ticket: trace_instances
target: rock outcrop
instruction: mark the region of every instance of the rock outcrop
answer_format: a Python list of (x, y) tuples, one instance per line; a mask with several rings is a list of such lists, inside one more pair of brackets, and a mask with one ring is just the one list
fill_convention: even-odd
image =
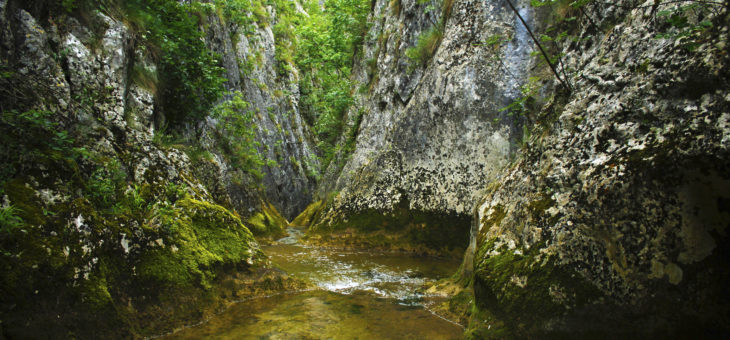
[[(328, 231), (351, 227), (367, 230), (379, 225), (397, 229), (415, 219), (416, 231), (407, 235), (425, 233), (429, 236), (414, 241), (432, 246), (464, 249), (468, 241), (470, 217), (479, 193), (509, 161), (522, 137), (524, 119), (501, 109), (521, 95), (520, 88), (531, 74), (539, 71), (530, 55), (532, 45), (525, 31), (505, 5), (498, 2), (470, 1), (443, 1), (444, 9), (428, 11), (435, 5), (412, 0), (392, 1), (375, 1), (370, 19), (372, 23), (356, 79), (363, 85), (358, 104), (350, 111), (350, 121), (359, 123), (356, 146), (340, 171), (330, 168), (320, 188), (321, 193), (334, 192), (322, 214), (313, 222), (315, 230)], [(424, 66), (406, 56), (406, 51), (431, 30), (441, 27), (440, 20), (446, 20), (439, 47)], [(512, 38), (501, 50), (485, 42), (497, 35)], [(538, 15), (526, 3), (521, 6), (525, 18), (532, 24)]]
[[(272, 30), (277, 20), (276, 9), (272, 6), (267, 6), (267, 23), (252, 22), (248, 27), (235, 26), (221, 21), (220, 17), (214, 14), (208, 17), (207, 25), (204, 29), (207, 33), (207, 43), (211, 50), (220, 54), (226, 73), (226, 89), (231, 92), (240, 92), (250, 105), (249, 110), (255, 111), (253, 123), (256, 127), (256, 141), (260, 144), (259, 151), (268, 162), (263, 167), (263, 199), (273, 203), (284, 216), (291, 219), (311, 202), (315, 189), (315, 177), (320, 171), (318, 158), (315, 152), (309, 127), (303, 121), (298, 107), (299, 98), (298, 75), (293, 65), (289, 65), (290, 71), (281, 72), (280, 62), (275, 57), (276, 41)], [(237, 197), (248, 191), (228, 179), (227, 190), (237, 210), (244, 214), (259, 210), (259, 203), (245, 197)], [(224, 173), (237, 171), (239, 169), (226, 169)]]
[[(489, 186), (478, 207), (478, 239), (474, 267), (474, 289), (478, 306), (502, 319), (513, 334), (522, 337), (571, 336), (652, 337), (718, 336), (727, 334), (730, 296), (726, 288), (730, 273), (728, 265), (727, 227), (730, 222), (730, 178), (728, 174), (730, 155), (730, 104), (727, 6), (705, 7), (687, 20), (691, 26), (703, 20), (712, 24), (710, 29), (681, 38), (659, 35), (674, 30), (658, 13), (682, 14), (674, 4), (656, 6), (655, 2), (622, 1), (615, 3), (592, 3), (584, 8), (594, 22), (583, 16), (578, 42), (565, 49), (564, 63), (572, 72), (573, 92), (559, 97), (540, 114), (542, 122), (517, 161)], [(474, 318), (475, 337), (493, 336), (503, 329), (485, 327), (492, 321)]]
[[(114, 10), (100, 11), (64, 10), (58, 2), (47, 6), (34, 2), (4, 0), (0, 2), (0, 102), (2, 135), (0, 177), (0, 267), (3, 273), (0, 283), (0, 338), (125, 338), (156, 335), (182, 325), (194, 323), (225, 306), (225, 302), (282, 288), (293, 283), (268, 267), (255, 239), (240, 217), (260, 213), (286, 225), (271, 204), (262, 204), (268, 195), (289, 213), (307, 203), (310, 182), (298, 160), (312, 158), (306, 131), (296, 110), (296, 87), (279, 98), (275, 94), (286, 90), (273, 73), (271, 29), (258, 29), (256, 44), (239, 35), (237, 49), (231, 49), (231, 35), (224, 28), (212, 29), (209, 45), (224, 54), (231, 89), (240, 89), (260, 112), (257, 118), (259, 144), (280, 166), (266, 168), (264, 193), (231, 182), (229, 167), (221, 157), (196, 163), (184, 152), (154, 140), (159, 123), (155, 83), (139, 75), (155, 75), (157, 68), (138, 35)], [(260, 49), (264, 60), (250, 71), (256, 76), (240, 78), (237, 61)]]

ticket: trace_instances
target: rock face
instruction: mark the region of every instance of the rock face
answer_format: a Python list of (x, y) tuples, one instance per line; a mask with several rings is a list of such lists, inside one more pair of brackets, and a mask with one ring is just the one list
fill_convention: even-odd
[[(275, 37), (272, 29), (277, 19), (275, 9), (270, 5), (267, 10), (269, 24), (261, 26), (252, 22), (249, 33), (242, 27), (235, 28), (228, 24), (222, 23), (217, 15), (210, 16), (205, 30), (208, 34), (207, 45), (221, 56), (224, 67), (227, 71), (227, 91), (240, 92), (255, 113), (253, 123), (257, 127), (256, 140), (260, 144), (259, 151), (265, 158), (275, 162), (264, 165), (263, 174), (264, 198), (274, 204), (282, 214), (291, 219), (311, 202), (315, 187), (315, 174), (319, 174), (319, 159), (315, 153), (309, 128), (303, 121), (299, 111), (299, 91), (296, 71), (288, 71), (283, 75), (277, 69), (278, 62), (275, 58)], [(242, 189), (228, 180), (227, 189), (237, 210), (244, 214), (259, 208), (259, 203), (240, 197)], [(233, 171), (237, 169), (228, 169), (224, 172)]]
[[(46, 7), (34, 2), (1, 0), (0, 5), (0, 110), (1, 141), (0, 146), (0, 267), (3, 273), (0, 283), (0, 330), (3, 338), (123, 338), (149, 336), (200, 320), (232, 300), (289, 284), (267, 267), (255, 238), (232, 207), (245, 215), (261, 208), (261, 199), (269, 195), (290, 213), (307, 203), (311, 183), (300, 164), (313, 155), (296, 108), (296, 88), (284, 88), (289, 80), (278, 79), (273, 69), (273, 45), (270, 28), (257, 30), (255, 44), (240, 35), (233, 49), (229, 32), (213, 23), (209, 44), (225, 57), (230, 89), (240, 89), (260, 114), (256, 118), (259, 144), (280, 166), (266, 168), (264, 194), (230, 182), (230, 168), (219, 158), (194, 165), (186, 153), (155, 141), (155, 87), (136, 78), (137, 72), (156, 73), (156, 65), (147, 57), (139, 38), (123, 21), (95, 10), (72, 16), (55, 3)], [(239, 77), (238, 61), (260, 50), (263, 60), (243, 78)], [(276, 215), (273, 206), (266, 205), (265, 218)], [(269, 282), (265, 288), (259, 285), (261, 279)]]
[[(474, 283), (477, 305), (498, 315), (518, 337), (533, 337), (566, 334), (655, 337), (700, 334), (711, 336), (727, 335), (730, 296), (726, 288), (729, 277), (727, 227), (730, 220), (730, 178), (728, 174), (730, 138), (730, 104), (727, 6), (704, 12), (704, 19), (712, 22), (713, 29), (687, 39), (654, 38), (672, 28), (654, 15), (658, 12), (675, 8), (670, 5), (654, 6), (623, 0), (615, 4), (593, 4), (585, 7), (597, 27), (586, 21), (580, 31), (580, 43), (568, 47), (563, 61), (569, 69), (578, 70), (571, 78), (575, 91), (558, 99), (542, 112), (543, 123), (517, 162), (489, 187), (478, 208), (478, 233)], [(495, 331), (482, 328), (473, 334), (487, 337)]]
[[(522, 119), (501, 110), (520, 95), (519, 88), (535, 70), (530, 57), (531, 45), (526, 34), (509, 10), (500, 3), (479, 1), (447, 1), (442, 14), (414, 0), (390, 1), (375, 1), (370, 19), (372, 24), (364, 50), (364, 56), (356, 72), (359, 82), (363, 84), (359, 102), (350, 112), (351, 122), (360, 121), (354, 152), (339, 172), (330, 168), (320, 188), (321, 192), (337, 192), (315, 225), (315, 230), (331, 230), (358, 225), (354, 220), (365, 214), (371, 216), (362, 224), (378, 225), (398, 222), (381, 222), (395, 216), (411, 216), (425, 215), (425, 227), (438, 231), (433, 234), (449, 246), (465, 247), (472, 208), (481, 190), (508, 162), (522, 135)], [(406, 56), (406, 51), (433, 27), (438, 27), (443, 13), (448, 16), (440, 45), (424, 69)], [(512, 38), (501, 50), (484, 42), (496, 34)], [(522, 9), (526, 19), (534, 24), (534, 9)]]

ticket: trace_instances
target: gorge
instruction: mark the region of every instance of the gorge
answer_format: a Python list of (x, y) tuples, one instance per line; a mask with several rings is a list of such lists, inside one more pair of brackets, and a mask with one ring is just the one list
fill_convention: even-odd
[(730, 220), (730, 76), (728, 49), (728, 1), (546, 0), (0, 0), (0, 268), (0, 338), (225, 338), (469, 338), (722, 338), (730, 334), (730, 272), (726, 228)]

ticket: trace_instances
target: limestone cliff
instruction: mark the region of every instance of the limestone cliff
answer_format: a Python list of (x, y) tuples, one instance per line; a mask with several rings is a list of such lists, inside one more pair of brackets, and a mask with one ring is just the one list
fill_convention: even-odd
[[(466, 245), (472, 208), (482, 190), (509, 161), (523, 135), (523, 118), (501, 109), (516, 99), (530, 75), (540, 71), (530, 56), (532, 45), (526, 32), (506, 6), (500, 2), (470, 1), (449, 1), (425, 3), (414, 0), (391, 1), (375, 0), (370, 19), (372, 24), (357, 73), (357, 79), (362, 86), (358, 104), (350, 111), (350, 122), (358, 125), (354, 150), (340, 169), (329, 168), (320, 190), (335, 193), (314, 224), (314, 230), (337, 230), (351, 226), (371, 230), (378, 225), (397, 229), (406, 224), (415, 224), (416, 231), (405, 236), (435, 248), (447, 247), (463, 249)], [(442, 25), (439, 20), (445, 20), (439, 47), (424, 65), (406, 57), (407, 50), (417, 44), (419, 38)], [(531, 25), (539, 14), (525, 3), (520, 3), (521, 12)], [(486, 43), (489, 38), (497, 35), (508, 37), (509, 42), (500, 49)], [(426, 237), (411, 234), (426, 233)], [(441, 10), (428, 10), (435, 6)]]
[[(60, 3), (1, 0), (0, 5), (0, 98), (2, 142), (0, 149), (0, 267), (3, 273), (0, 283), (0, 338), (123, 338), (149, 336), (197, 321), (224, 306), (227, 301), (281, 288), (290, 283), (268, 268), (254, 236), (240, 218), (261, 211), (268, 217), (280, 218), (273, 206), (260, 204), (268, 196), (289, 212), (306, 203), (310, 181), (298, 161), (311, 158), (306, 129), (296, 111), (296, 89), (283, 86), (290, 81), (274, 78), (271, 29), (257, 29), (255, 44), (211, 19), (208, 45), (223, 55), (230, 89), (242, 91), (252, 106), (258, 109), (256, 139), (279, 167), (268, 166), (264, 178), (265, 191), (232, 182), (231, 169), (220, 155), (191, 161), (189, 149), (159, 141), (161, 123), (155, 54), (143, 41), (143, 35), (113, 3), (98, 7), (63, 7)], [(238, 69), (238, 61), (259, 49), (263, 59), (247, 75)], [(189, 130), (211, 132), (219, 127), (211, 120)], [(215, 151), (216, 145), (203, 146)]]
[[(281, 73), (279, 63), (275, 57), (276, 41), (272, 30), (277, 20), (276, 10), (274, 6), (266, 6), (266, 20), (262, 23), (252, 22), (249, 27), (236, 26), (226, 22), (214, 14), (209, 17), (203, 30), (207, 32), (207, 45), (221, 56), (227, 79), (226, 87), (228, 91), (242, 93), (245, 100), (250, 103), (250, 109), (256, 112), (253, 123), (256, 127), (256, 141), (260, 144), (259, 151), (267, 160), (273, 161), (263, 165), (263, 198), (273, 203), (287, 218), (291, 218), (304, 209), (311, 200), (315, 187), (315, 175), (319, 173), (319, 161), (312, 144), (312, 137), (308, 126), (303, 122), (298, 105), (299, 100), (298, 77), (296, 70), (290, 65), (291, 71)], [(258, 202), (249, 203), (245, 197), (239, 197), (250, 189), (237, 186), (229, 180), (226, 185), (228, 194), (233, 198), (233, 203), (242, 214), (258, 209)], [(238, 169), (224, 169), (224, 173), (236, 171)], [(210, 128), (215, 129), (215, 122), (211, 122)]]
[[(728, 18), (726, 6), (705, 7), (686, 18), (689, 26), (704, 21), (709, 29), (681, 38), (671, 34), (676, 28), (663, 19), (666, 15), (686, 15), (675, 3), (657, 6), (655, 2), (621, 1), (614, 3), (591, 3), (586, 9), (577, 42), (565, 49), (564, 63), (571, 72), (572, 94), (559, 96), (541, 112), (542, 123), (516, 162), (489, 186), (478, 207), (478, 236), (474, 283), (477, 305), (501, 318), (515, 335), (529, 337), (568, 334), (653, 337), (717, 336), (728, 333), (728, 258), (727, 235), (730, 182), (728, 177), (729, 143)], [(472, 326), (478, 328), (472, 335), (495, 336), (500, 327), (483, 328), (495, 320), (475, 318)]]
[[(373, 1), (370, 32), (355, 76), (360, 85), (358, 101), (347, 117), (353, 133), (342, 138), (342, 145), (353, 144), (352, 154), (340, 153), (340, 166), (327, 169), (317, 201), (298, 220), (311, 225), (313, 241), (361, 247), (380, 247), (421, 251), (465, 247), (472, 215), (472, 246), (467, 253), (464, 273), (473, 283), (476, 301), (468, 334), (473, 337), (612, 336), (720, 335), (728, 333), (727, 255), (728, 193), (728, 17), (726, 4), (689, 4), (631, 1), (605, 2), (545, 2), (548, 7), (532, 8), (518, 1), (515, 8), (545, 46), (562, 46), (562, 50), (548, 52), (560, 80), (529, 57), (533, 44), (514, 12), (503, 1), (446, 1), (448, 10), (434, 11), (421, 1)], [(446, 19), (436, 52), (420, 65), (404, 56), (446, 13)], [(500, 109), (525, 98), (535, 101), (518, 117)], [(544, 83), (529, 84), (535, 75)]]

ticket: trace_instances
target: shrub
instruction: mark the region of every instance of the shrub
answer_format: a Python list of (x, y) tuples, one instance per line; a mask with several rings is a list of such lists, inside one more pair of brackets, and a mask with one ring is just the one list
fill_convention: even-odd
[(435, 53), (438, 48), (443, 37), (443, 28), (438, 25), (436, 25), (420, 35), (415, 46), (406, 50), (406, 56), (412, 61), (411, 70), (417, 66), (425, 66)]
[(212, 116), (219, 120), (219, 129), (217, 136), (224, 154), (233, 168), (238, 168), (260, 180), (263, 176), (261, 169), (265, 162), (263, 158), (259, 153), (258, 148), (260, 145), (256, 140), (256, 127), (253, 121), (255, 111), (249, 110), (249, 103), (243, 100), (243, 95), (240, 93), (235, 93), (230, 100), (224, 102), (215, 107), (212, 112)]
[[(424, 66), (428, 63), (436, 52), (442, 40), (446, 23), (451, 13), (453, 5), (453, 0), (441, 0), (440, 5), (440, 17), (438, 22), (432, 22), (433, 26), (419, 35), (416, 45), (406, 50), (406, 55), (411, 61), (409, 69), (412, 71), (415, 67)], [(424, 11), (428, 13), (436, 9), (436, 7), (432, 5), (430, 0), (417, 0), (418, 5), (427, 5)]]
[(199, 120), (206, 116), (211, 107), (222, 96), (225, 70), (220, 65), (217, 56), (208, 49), (202, 39), (203, 35), (198, 28), (198, 18), (195, 14), (195, 9), (191, 5), (172, 0), (129, 0), (122, 4), (124, 19), (136, 31), (146, 47), (147, 53), (151, 55), (158, 65), (157, 80), (141, 72), (138, 80), (157, 89), (160, 97), (160, 107), (171, 127), (175, 127), (187, 122)]
[(24, 225), (23, 219), (18, 215), (18, 209), (11, 205), (5, 206), (0, 206), (0, 237), (4, 234), (10, 234), (19, 229)]

